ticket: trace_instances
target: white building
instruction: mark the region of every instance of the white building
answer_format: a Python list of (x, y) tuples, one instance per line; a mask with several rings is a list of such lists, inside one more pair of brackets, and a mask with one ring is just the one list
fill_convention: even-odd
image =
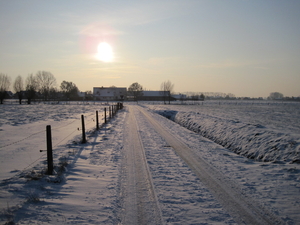
[(93, 91), (94, 100), (111, 101), (116, 101), (125, 100), (126, 98), (127, 92), (127, 88), (119, 87), (95, 87), (94, 86)]

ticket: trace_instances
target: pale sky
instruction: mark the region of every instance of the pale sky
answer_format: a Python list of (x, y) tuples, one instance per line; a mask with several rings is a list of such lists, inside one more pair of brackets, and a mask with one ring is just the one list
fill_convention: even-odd
[[(294, 0), (153, 0), (149, 1), (93, 0), (53, 0), (49, 1), (33, 0), (0, 0), (0, 72), (9, 75), (13, 82), (18, 74), (25, 79), (28, 74), (35, 73), (40, 70), (49, 71), (56, 77), (58, 87), (63, 80), (74, 82), (82, 92), (100, 86), (112, 86), (127, 87), (136, 81), (149, 90), (159, 90), (162, 82), (169, 80), (174, 84), (174, 92), (215, 92), (232, 93), (239, 97), (267, 97), (272, 92), (280, 92), (287, 96), (300, 96), (300, 0)], [(105, 42), (111, 46), (113, 57), (111, 62), (100, 61), (97, 55), (98, 44)]]

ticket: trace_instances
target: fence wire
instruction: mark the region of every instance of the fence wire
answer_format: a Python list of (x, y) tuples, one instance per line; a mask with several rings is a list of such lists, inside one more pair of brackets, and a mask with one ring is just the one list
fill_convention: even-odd
[[(47, 153), (43, 153), (42, 155), (35, 160), (29, 164), (24, 168), (18, 172), (13, 176), (10, 178), (8, 179), (13, 179), (13, 178), (18, 176), (31, 167), (47, 155)], [(42, 133), (46, 133), (46, 129), (31, 134), (26, 137), (8, 144), (1, 146), (0, 145), (0, 149), (6, 147), (19, 143), (26, 140), (35, 135)], [(52, 147), (55, 148), (73, 134), (77, 131), (81, 131), (83, 129), (79, 127), (71, 132), (59, 141)], [(60, 130), (58, 129), (64, 128), (72, 124), (77, 121), (79, 121), (82, 119), (74, 119), (74, 120), (64, 125), (52, 128), (50, 129), (53, 130)], [(89, 115), (86, 119), (87, 123), (85, 123), (85, 127), (96, 121), (94, 117), (90, 116)], [(104, 112), (101, 119), (103, 122), (101, 123), (99, 122), (100, 125), (105, 123), (104, 122)], [(110, 112), (106, 111), (107, 114)], [(58, 154), (60, 153), (58, 152), (57, 152)], [(98, 117), (100, 116), (99, 114)], [(96, 128), (96, 123), (95, 126)]]

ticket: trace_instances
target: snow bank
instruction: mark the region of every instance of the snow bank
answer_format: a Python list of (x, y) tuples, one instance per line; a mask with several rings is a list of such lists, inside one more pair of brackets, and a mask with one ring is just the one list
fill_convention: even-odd
[(229, 149), (238, 154), (248, 157), (248, 158), (263, 161), (280, 162), (300, 163), (300, 135), (292, 132), (280, 129), (275, 129), (270, 125), (255, 123), (250, 123), (246, 120), (234, 119), (231, 117), (222, 117), (211, 114), (196, 112), (196, 110), (185, 112), (180, 109), (178, 111), (174, 110), (155, 110), (156, 112), (193, 131), (198, 133), (207, 138)]

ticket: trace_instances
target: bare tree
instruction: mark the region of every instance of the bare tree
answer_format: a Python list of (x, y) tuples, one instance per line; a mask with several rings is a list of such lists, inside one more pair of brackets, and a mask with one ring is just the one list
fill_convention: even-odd
[(268, 98), (269, 99), (274, 100), (283, 99), (284, 95), (282, 93), (278, 92), (274, 92), (270, 93), (270, 94)]
[(24, 96), (23, 94), (24, 90), (24, 84), (23, 79), (20, 75), (18, 76), (17, 76), (15, 80), (13, 85), (14, 91), (15, 91), (17, 95), (19, 100), (19, 104), (22, 104), (22, 100)]
[(38, 84), (36, 80), (36, 78), (33, 74), (29, 74), (27, 78), (26, 79), (26, 91), (27, 103), (30, 104), (31, 104), (32, 98), (33, 100), (36, 94), (36, 92), (38, 88)]
[(36, 74), (36, 80), (38, 84), (38, 88), (40, 92), (44, 97), (44, 100), (48, 100), (48, 95), (49, 97), (50, 90), (56, 86), (56, 79), (52, 73), (45, 71), (38, 71)]
[(71, 82), (65, 81), (63, 81), (60, 86), (61, 89), (67, 100), (74, 100), (78, 99), (79, 96), (78, 95), (79, 90), (75, 84)]
[(138, 98), (143, 95), (143, 87), (139, 84), (136, 82), (132, 84), (131, 84), (128, 89), (129, 95), (130, 93), (133, 97), (134, 95), (134, 100), (137, 101), (138, 101)]
[(7, 92), (8, 90), (9, 92), (10, 82), (10, 78), (9, 76), (2, 73), (0, 73), (0, 104), (3, 104), (3, 101), (6, 96)]
[(171, 93), (173, 92), (174, 84), (173, 84), (168, 80), (169, 81), (164, 81), (161, 85), (161, 94), (162, 94), (164, 98), (164, 104), (167, 96), (168, 98), (169, 103), (170, 105), (171, 97)]

